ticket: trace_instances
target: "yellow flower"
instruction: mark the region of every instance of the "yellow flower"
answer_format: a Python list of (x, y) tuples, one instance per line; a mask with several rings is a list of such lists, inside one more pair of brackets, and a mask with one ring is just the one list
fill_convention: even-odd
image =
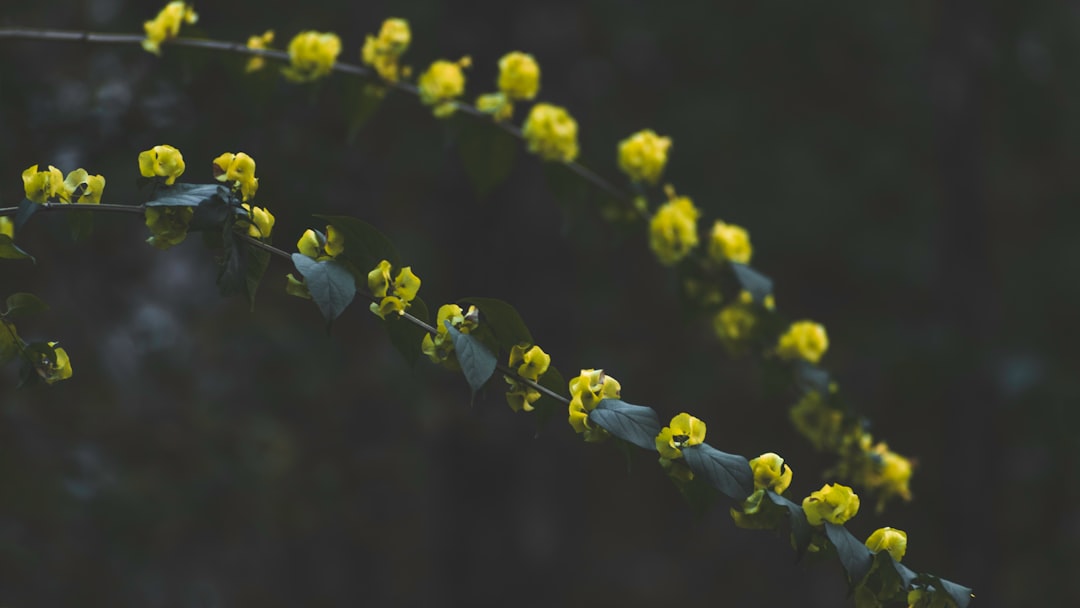
[(881, 551), (886, 551), (892, 556), (895, 561), (900, 562), (905, 554), (907, 546), (907, 535), (904, 531), (888, 527), (875, 530), (868, 538), (865, 544), (872, 552), (877, 553)]
[(45, 203), (51, 201), (59, 200), (65, 192), (63, 176), (59, 169), (50, 165), (47, 171), (38, 171), (38, 165), (34, 164), (22, 173), (22, 178), (24, 185), (25, 197), (35, 203)]
[(476, 101), (476, 108), (481, 112), (491, 114), (495, 121), (501, 121), (509, 119), (513, 113), (513, 103), (502, 93), (493, 93), (479, 96)]
[(834, 451), (839, 447), (843, 428), (843, 413), (828, 406), (818, 391), (813, 391), (806, 394), (790, 411), (790, 417), (796, 429), (812, 443), (818, 451)]
[(100, 175), (89, 175), (85, 169), (80, 168), (69, 173), (64, 182), (64, 191), (61, 196), (64, 201), (74, 203), (99, 204), (105, 185), (105, 178)]
[(293, 274), (289, 273), (286, 277), (287, 281), (286, 286), (286, 294), (307, 299), (311, 299), (310, 293), (304, 281), (296, 278)]
[(435, 106), (433, 111), (435, 116), (442, 118), (451, 115), (455, 110), (454, 100), (465, 92), (465, 78), (462, 69), (471, 65), (471, 59), (467, 56), (456, 62), (441, 60), (436, 61), (420, 76), (417, 84), (421, 102), (427, 105)]
[(165, 185), (173, 185), (176, 179), (183, 174), (186, 166), (181, 153), (175, 148), (169, 145), (160, 145), (140, 153), (138, 160), (141, 175), (148, 178), (157, 177), (165, 177)]
[(834, 524), (842, 525), (857, 514), (860, 504), (859, 498), (850, 487), (839, 484), (827, 484), (804, 499), (802, 505), (808, 521), (812, 526), (818, 526), (827, 521)]
[(234, 190), (239, 190), (243, 201), (248, 201), (255, 196), (258, 188), (258, 180), (255, 176), (255, 162), (252, 157), (242, 152), (234, 154), (227, 152), (214, 159), (212, 166), (213, 175), (218, 182), (231, 182)]
[(337, 257), (344, 251), (344, 237), (331, 226), (327, 226), (327, 231), (326, 235), (311, 229), (306, 230), (302, 235), (297, 244), (297, 250), (302, 254), (310, 258), (320, 261)]
[(741, 302), (727, 305), (717, 313), (713, 320), (714, 329), (719, 339), (732, 354), (740, 353), (747, 344), (757, 325), (757, 317), (751, 308)]
[(367, 35), (361, 53), (361, 57), (364, 64), (374, 67), (377, 73), (385, 80), (395, 83), (399, 78), (400, 69), (398, 61), (407, 49), (411, 41), (411, 32), (407, 20), (396, 18), (384, 20), (378, 36)]
[(143, 22), (147, 38), (142, 41), (143, 48), (149, 52), (160, 55), (160, 43), (177, 37), (182, 23), (193, 24), (197, 22), (198, 16), (193, 7), (182, 1), (173, 1), (166, 5), (159, 13), (154, 20)]
[(657, 460), (661, 466), (668, 475), (674, 479), (684, 482), (693, 481), (694, 475), (690, 468), (686, 465), (684, 461), (680, 459), (676, 460), (661, 457)]
[(786, 360), (797, 359), (802, 359), (814, 364), (818, 362), (828, 348), (829, 343), (825, 329), (822, 325), (809, 321), (799, 321), (792, 324), (784, 335), (780, 336), (776, 350), (777, 355)]
[(385, 319), (388, 314), (395, 313), (402, 316), (417, 294), (422, 281), (411, 271), (411, 267), (406, 267), (400, 270), (395, 279), (391, 283), (391, 263), (387, 260), (382, 260), (377, 267), (368, 274), (368, 286), (374, 296), (383, 299), (378, 303), (371, 303), (370, 310), (379, 317)]
[(782, 494), (789, 486), (793, 475), (791, 468), (785, 463), (783, 458), (776, 454), (769, 452), (751, 460), (749, 464), (753, 472), (755, 488), (759, 489), (772, 490), (778, 494)]
[[(550, 364), (550, 357), (539, 346), (524, 344), (513, 345), (510, 353), (509, 366), (516, 369), (517, 373), (522, 377), (536, 382), (548, 369)], [(511, 386), (506, 394), (507, 402), (514, 411), (533, 411), (532, 405), (541, 397), (541, 392), (514, 377), (504, 376), (504, 380)]]
[(249, 236), (266, 240), (270, 238), (275, 221), (275, 217), (267, 209), (258, 207), (252, 207), (246, 203), (241, 205), (244, 210), (248, 212), (251, 221), (248, 226), (248, 232)]
[(578, 156), (577, 123), (564, 108), (544, 103), (539, 103), (533, 106), (522, 128), (522, 135), (526, 139), (528, 150), (539, 155), (544, 160), (564, 162), (572, 162)]
[(643, 181), (652, 184), (656, 184), (663, 172), (667, 163), (668, 153), (672, 143), (671, 138), (658, 136), (654, 131), (646, 129), (634, 134), (620, 143), (618, 151), (618, 163), (621, 170), (629, 176), (632, 181), (637, 182)]
[[(260, 36), (250, 36), (247, 43), (247, 48), (257, 50), (266, 50), (271, 48), (270, 45), (273, 42), (275, 34), (274, 30), (267, 30)], [(265, 57), (258, 55), (254, 55), (248, 61), (245, 71), (249, 73), (260, 70), (265, 66)]]
[(697, 227), (696, 223), (699, 213), (689, 198), (676, 196), (674, 190), (669, 187), (667, 191), (669, 201), (660, 207), (650, 221), (650, 246), (662, 264), (671, 266), (683, 259), (698, 243)]
[(607, 431), (599, 427), (592, 427), (588, 421), (588, 415), (601, 400), (609, 398), (619, 398), (621, 390), (621, 384), (612, 377), (606, 375), (602, 369), (583, 369), (578, 377), (569, 380), (569, 390), (572, 397), (568, 407), (569, 415), (569, 422), (576, 432), (583, 435), (586, 441), (593, 442), (605, 439), (608, 435)]
[(454, 347), (453, 342), (445, 325), (446, 320), (462, 334), (469, 334), (479, 326), (479, 310), (474, 306), (470, 306), (468, 311), (464, 311), (457, 304), (448, 304), (440, 307), (437, 314), (436, 333), (434, 339), (431, 334), (426, 334), (423, 339), (421, 349), (433, 362), (442, 364), (450, 368), (457, 368), (457, 363), (454, 354)]
[(50, 385), (58, 381), (65, 380), (71, 377), (73, 373), (69, 358), (65, 350), (61, 347), (57, 347), (58, 342), (48, 342), (49, 346), (54, 348), (55, 357), (52, 360), (42, 353), (40, 360), (35, 363), (35, 368), (40, 377), (46, 381)]
[(887, 443), (879, 442), (867, 453), (870, 465), (861, 482), (878, 493), (879, 497), (877, 508), (881, 510), (888, 499), (898, 495), (906, 501), (912, 500), (909, 484), (913, 471), (913, 465), (909, 459), (889, 449)]
[(10, 217), (4, 216), (0, 216), (0, 235), (5, 235), (14, 241), (14, 223)]
[(705, 440), (706, 426), (704, 422), (686, 413), (680, 413), (672, 419), (670, 425), (662, 428), (655, 441), (657, 450), (663, 458), (674, 460), (682, 458), (682, 448), (701, 444)]
[(156, 248), (164, 250), (183, 242), (186, 238), (188, 226), (195, 210), (191, 207), (146, 207), (145, 212), (145, 220), (153, 235), (146, 241)]
[(708, 248), (710, 256), (718, 262), (729, 261), (744, 264), (751, 262), (752, 248), (747, 231), (742, 227), (717, 220), (713, 227)]
[(309, 82), (325, 76), (330, 73), (341, 50), (341, 40), (335, 33), (322, 33), (314, 31), (304, 31), (296, 35), (290, 42), (288, 49), (291, 65), (281, 70), (288, 80), (295, 82)]
[(499, 61), (500, 71), (497, 84), (500, 91), (510, 100), (532, 100), (539, 91), (540, 70), (537, 62), (531, 55), (516, 51), (504, 55)]
[(327, 234), (325, 246), (326, 254), (332, 257), (336, 257), (345, 251), (345, 237), (332, 226), (327, 226)]

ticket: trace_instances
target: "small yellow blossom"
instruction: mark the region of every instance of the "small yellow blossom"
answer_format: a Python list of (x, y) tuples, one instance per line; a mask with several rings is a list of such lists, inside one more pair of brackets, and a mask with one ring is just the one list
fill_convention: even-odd
[(782, 494), (789, 486), (793, 475), (791, 468), (785, 463), (783, 458), (776, 454), (770, 452), (753, 459), (749, 462), (754, 478), (754, 484), (756, 489), (772, 490), (778, 494)]
[(4, 216), (0, 216), (0, 235), (5, 235), (14, 241), (14, 223), (10, 217)]
[(743, 303), (739, 302), (724, 307), (716, 315), (713, 320), (714, 329), (718, 337), (730, 353), (734, 355), (743, 352), (757, 325), (757, 316), (751, 308)]
[(293, 274), (289, 273), (286, 277), (287, 281), (286, 286), (286, 294), (307, 299), (311, 299), (310, 293), (304, 281), (296, 278)]
[(341, 40), (335, 33), (324, 33), (313, 31), (303, 31), (296, 35), (289, 43), (288, 49), (291, 65), (281, 70), (288, 80), (300, 83), (314, 81), (329, 74), (332, 69), (341, 50)]
[(711, 258), (718, 262), (724, 262), (729, 261), (742, 264), (747, 264), (751, 261), (752, 249), (748, 233), (743, 227), (716, 220), (711, 233), (708, 250)]
[[(274, 40), (275, 34), (274, 30), (267, 30), (260, 36), (250, 36), (247, 43), (247, 48), (255, 50), (267, 50), (271, 48), (270, 45)], [(245, 71), (249, 73), (260, 70), (265, 66), (265, 58), (260, 55), (254, 55), (248, 61)]]
[(241, 152), (235, 154), (227, 152), (214, 159), (212, 165), (213, 175), (216, 180), (223, 183), (227, 182), (231, 183), (233, 188), (241, 193), (242, 200), (246, 202), (254, 197), (258, 188), (258, 180), (255, 176), (256, 165), (254, 159), (245, 153)]
[(675, 480), (683, 482), (688, 482), (693, 480), (694, 476), (693, 472), (682, 459), (673, 460), (667, 458), (661, 457), (657, 460), (665, 473)]
[(327, 226), (327, 231), (325, 235), (310, 228), (303, 233), (297, 244), (297, 250), (302, 254), (310, 258), (320, 261), (337, 257), (344, 251), (344, 237), (332, 226)]
[(618, 167), (635, 182), (646, 182), (650, 184), (656, 184), (664, 171), (672, 142), (670, 138), (658, 136), (654, 131), (646, 129), (638, 132), (621, 142), (618, 149)]
[(22, 173), (22, 178), (24, 185), (25, 197), (35, 203), (44, 203), (59, 200), (65, 192), (63, 176), (59, 169), (50, 165), (47, 171), (38, 171), (38, 165), (34, 164)]
[(686, 413), (680, 413), (672, 419), (670, 425), (662, 428), (655, 441), (657, 450), (663, 458), (674, 460), (682, 458), (682, 448), (698, 445), (704, 441), (706, 430), (706, 426), (704, 422)]
[(99, 204), (105, 185), (105, 178), (100, 175), (89, 175), (85, 169), (80, 168), (69, 173), (64, 182), (64, 192), (61, 198), (66, 202), (88, 204)]
[(539, 91), (540, 83), (540, 69), (538, 63), (531, 55), (516, 51), (504, 55), (499, 61), (500, 71), (497, 84), (500, 91), (510, 100), (532, 100)]
[(787, 331), (779, 339), (776, 351), (777, 355), (785, 360), (800, 359), (816, 364), (827, 350), (829, 345), (826, 331), (822, 325), (809, 321), (799, 321), (792, 324)]
[(250, 219), (248, 226), (248, 233), (250, 237), (266, 240), (270, 238), (275, 221), (275, 216), (265, 208), (253, 207), (246, 203), (242, 203), (242, 208), (248, 212)]
[(502, 92), (480, 95), (476, 101), (476, 108), (481, 112), (486, 113), (491, 115), (495, 121), (503, 121), (512, 117), (514, 108), (513, 104)]
[[(521, 377), (535, 382), (548, 370), (551, 358), (539, 346), (524, 344), (513, 345), (510, 353), (509, 366), (515, 369)], [(504, 375), (504, 379), (510, 386), (506, 394), (507, 402), (514, 411), (534, 411), (532, 404), (540, 399), (541, 394), (538, 390), (516, 378)]]
[(470, 306), (467, 311), (463, 311), (461, 307), (455, 304), (448, 304), (440, 307), (437, 314), (436, 333), (434, 339), (430, 333), (424, 336), (421, 347), (422, 352), (434, 362), (455, 370), (458, 366), (454, 352), (454, 346), (453, 341), (445, 325), (446, 321), (463, 334), (469, 334), (479, 326), (479, 310), (474, 306)]
[(177, 0), (169, 3), (161, 10), (154, 20), (143, 22), (147, 38), (142, 41), (143, 48), (149, 52), (160, 55), (160, 44), (177, 37), (182, 23), (193, 24), (197, 22), (198, 16), (193, 7), (185, 2)]
[(368, 273), (368, 285), (372, 295), (382, 299), (379, 303), (371, 303), (370, 310), (382, 319), (392, 313), (402, 315), (417, 295), (421, 282), (419, 278), (411, 271), (411, 267), (402, 268), (398, 273), (395, 279), (391, 282), (391, 263), (387, 260), (382, 260), (377, 267)]
[(879, 442), (868, 453), (869, 466), (860, 481), (878, 494), (878, 501), (877, 508), (880, 512), (886, 501), (893, 497), (897, 496), (907, 501), (911, 500), (911, 493), (909, 485), (913, 470), (912, 462), (907, 458), (889, 449), (887, 443)]
[(398, 18), (390, 18), (383, 22), (378, 37), (367, 35), (361, 53), (362, 62), (366, 65), (372, 66), (383, 79), (389, 82), (397, 82), (402, 71), (399, 65), (400, 58), (407, 49), (411, 41), (411, 33), (408, 21)]
[(34, 367), (41, 378), (50, 385), (58, 381), (69, 379), (73, 373), (69, 357), (63, 348), (57, 346), (58, 342), (48, 342), (49, 346), (54, 348), (55, 357), (51, 359), (43, 353), (39, 361), (35, 362)]
[(165, 185), (173, 185), (176, 179), (184, 173), (186, 167), (181, 153), (175, 148), (169, 145), (160, 145), (140, 153), (138, 160), (141, 175), (148, 178), (157, 177), (165, 177)]
[(602, 369), (583, 369), (578, 377), (571, 379), (568, 384), (571, 395), (571, 400), (568, 407), (570, 424), (578, 434), (583, 434), (585, 441), (590, 442), (601, 441), (609, 435), (603, 428), (591, 426), (588, 421), (588, 415), (601, 400), (610, 398), (615, 399), (620, 397), (621, 387), (620, 383), (612, 377), (605, 374)]
[(698, 244), (697, 221), (699, 212), (688, 197), (676, 196), (674, 190), (669, 187), (667, 191), (669, 201), (660, 207), (650, 221), (650, 246), (662, 264), (672, 265), (680, 261)]
[(809, 523), (814, 526), (818, 526), (827, 521), (841, 526), (857, 514), (860, 504), (859, 498), (850, 487), (839, 484), (826, 484), (819, 490), (812, 493), (802, 501), (802, 506)]
[(544, 160), (563, 162), (571, 162), (578, 156), (577, 123), (564, 108), (544, 103), (539, 103), (533, 106), (522, 128), (522, 134), (527, 143), (528, 150), (539, 155)]
[(186, 237), (189, 224), (194, 212), (193, 207), (146, 207), (145, 212), (145, 219), (147, 227), (151, 230), (152, 236), (147, 239), (148, 243), (157, 248), (164, 250), (183, 242)]
[(456, 62), (440, 60), (434, 62), (419, 78), (417, 84), (421, 102), (427, 105), (434, 106), (433, 115), (441, 118), (450, 116), (456, 110), (455, 99), (463, 94), (465, 89), (465, 77), (462, 69), (471, 66), (471, 60), (467, 55)]
[(881, 551), (886, 551), (892, 556), (895, 561), (900, 562), (905, 554), (907, 546), (907, 535), (904, 531), (888, 527), (875, 530), (868, 538), (865, 544), (872, 552), (877, 553)]
[(819, 392), (813, 391), (806, 394), (790, 411), (790, 417), (796, 429), (812, 443), (818, 451), (834, 451), (840, 446), (843, 429), (843, 413), (836, 409), (829, 407)]

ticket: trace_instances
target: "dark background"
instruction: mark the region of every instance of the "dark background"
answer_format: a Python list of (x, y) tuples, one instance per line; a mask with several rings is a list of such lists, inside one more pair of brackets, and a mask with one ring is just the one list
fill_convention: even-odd
[[(415, 39), (405, 60), (421, 70), (431, 60), (471, 54), (470, 96), (493, 89), (497, 59), (510, 49), (531, 52), (543, 67), (541, 99), (568, 107), (579, 122), (583, 162), (621, 184), (613, 159), (616, 142), (643, 127), (674, 139), (667, 179), (702, 208), (704, 228), (718, 217), (750, 228), (757, 267), (774, 277), (781, 310), (825, 323), (833, 345), (824, 361), (890, 446), (918, 460), (913, 500), (875, 515), (869, 500), (849, 527), (860, 537), (885, 524), (909, 531), (908, 565), (975, 587), (978, 606), (1073, 604), (1079, 536), (1075, 311), (1080, 304), (1076, 201), (1080, 198), (1080, 3), (1063, 1), (817, 2), (415, 2), (199, 2), (198, 34), (234, 41), (276, 27), (279, 49), (300, 29), (336, 30), (344, 41), (343, 60), (356, 62), (362, 39), (390, 15), (410, 19)], [(508, 410), (496, 385), (472, 409), (463, 379), (423, 362), (408, 368), (361, 304), (354, 304), (327, 338), (313, 304), (283, 294), (285, 263), (273, 260), (253, 314), (242, 299), (217, 296), (213, 259), (196, 237), (165, 253), (145, 245), (146, 230), (131, 216), (100, 216), (89, 243), (71, 244), (62, 216), (37, 216), (18, 239), (39, 261), (0, 263), (0, 295), (31, 290), (53, 305), (51, 312), (18, 325), (24, 337), (63, 340), (76, 374), (53, 388), (15, 391), (15, 366), (0, 370), (0, 604), (10, 606), (646, 605), (711, 602), (734, 606), (836, 606), (848, 601), (837, 564), (797, 564), (783, 539), (734, 527), (723, 506), (697, 520), (649, 456), (638, 456), (631, 471), (611, 446), (584, 445), (557, 416), (537, 439), (531, 420)], [(474, 294), (514, 302), (563, 373), (600, 366), (622, 381), (624, 399), (655, 406), (664, 417), (688, 410), (708, 422), (710, 444), (750, 456), (777, 450), (795, 469), (794, 499), (818, 488), (831, 460), (814, 452), (787, 422), (788, 396), (763, 393), (758, 365), (727, 358), (706, 321), (681, 315), (671, 273), (653, 260), (640, 225), (620, 229), (602, 220), (595, 205), (556, 201), (539, 162), (521, 153), (507, 182), (478, 201), (454, 147), (454, 131), (407, 95), (392, 95), (350, 142), (347, 116), (357, 83), (340, 75), (311, 86), (290, 86), (272, 73), (243, 75), (244, 58), (166, 46), (160, 60), (137, 47), (0, 40), (0, 206), (20, 201), (20, 172), (34, 162), (106, 175), (105, 202), (136, 202), (137, 153), (164, 142), (184, 151), (188, 182), (208, 182), (210, 161), (223, 151), (246, 151), (258, 161), (259, 200), (276, 214), (275, 243), (289, 251), (315, 212), (356, 215), (381, 227), (424, 281), (421, 294), (431, 306)], [(138, 33), (161, 5), (120, 0), (4, 4), (0, 24)]]

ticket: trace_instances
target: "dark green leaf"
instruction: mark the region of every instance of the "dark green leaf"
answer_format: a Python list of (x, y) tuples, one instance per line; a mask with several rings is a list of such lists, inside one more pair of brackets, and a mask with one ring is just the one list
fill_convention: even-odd
[(672, 477), (670, 478), (676, 486), (680, 493), (688, 503), (691, 510), (696, 517), (702, 517), (711, 510), (716, 501), (718, 495), (714, 488), (701, 478), (696, 477), (689, 481), (685, 481)]
[[(535, 409), (534, 414), (538, 431), (544, 425), (557, 413), (561, 411), (564, 416), (568, 413), (566, 404), (541, 392), (541, 398), (533, 404)], [(537, 381), (540, 385), (559, 395), (564, 395), (568, 386), (563, 376), (554, 366), (549, 365), (548, 369)]]
[(55, 361), (56, 355), (54, 347), (46, 342), (34, 342), (26, 345), (23, 349), (23, 364), (17, 389), (33, 385), (43, 381), (37, 370), (37, 364), (46, 361)]
[[(410, 366), (414, 366), (420, 354), (423, 337), (429, 333), (422, 328), (397, 315), (390, 314), (383, 322), (392, 344), (402, 355)], [(421, 320), (427, 322), (429, 318), (429, 312), (423, 300), (417, 297), (412, 302), (407, 312)]]
[(385, 95), (385, 87), (356, 79), (348, 79), (343, 94), (343, 98), (347, 116), (347, 143), (352, 144), (362, 128), (374, 114), (379, 107)]
[(474, 394), (491, 378), (495, 371), (497, 363), (496, 357), (481, 342), (471, 335), (460, 332), (448, 320), (443, 323), (448, 329), (454, 343), (455, 353), (463, 373)]
[(761, 303), (765, 297), (772, 294), (773, 286), (772, 280), (747, 265), (736, 263), (730, 263), (731, 267), (735, 276), (742, 288), (750, 293), (755, 303)]
[(572, 225), (579, 223), (579, 219), (588, 207), (589, 187), (585, 181), (570, 171), (564, 164), (555, 162), (543, 162), (543, 169), (547, 184), (563, 211), (563, 222), (562, 235), (565, 236), (569, 234)]
[(36, 264), (35, 258), (17, 246), (9, 236), (5, 234), (0, 234), (0, 259), (29, 259)]
[(707, 444), (703, 443), (698, 445), (682, 448), (681, 452), (687, 464), (696, 476), (700, 476), (727, 497), (736, 500), (744, 500), (754, 491), (753, 474), (748, 462), (744, 457), (719, 451)]
[(33, 215), (42, 208), (42, 205), (25, 198), (19, 203), (14, 220), (14, 228), (17, 233), (29, 219)]
[(482, 324), (487, 324), (494, 334), (498, 344), (505, 351), (509, 352), (513, 346), (521, 343), (534, 344), (531, 334), (517, 310), (507, 302), (498, 299), (474, 297), (460, 299), (460, 302), (475, 305), (480, 311)]
[(614, 436), (645, 449), (652, 451), (656, 450), (655, 440), (661, 428), (656, 412), (648, 407), (629, 404), (617, 399), (602, 399), (589, 414), (588, 420), (606, 430)]
[(163, 186), (157, 189), (154, 195), (154, 199), (146, 203), (146, 207), (168, 207), (172, 206), (187, 207), (197, 207), (202, 203), (216, 197), (225, 200), (229, 198), (230, 194), (228, 187), (219, 184), (175, 184), (171, 186)]
[(247, 250), (238, 235), (230, 233), (223, 236), (223, 253), (220, 259), (217, 281), (220, 293), (224, 296), (230, 296), (236, 294), (244, 293), (246, 289), (246, 279), (250, 261)]
[(826, 371), (804, 360), (797, 360), (794, 365), (794, 371), (797, 385), (804, 392), (816, 391), (823, 396), (829, 395), (830, 374)]
[(887, 552), (882, 552), (888, 557), (892, 564), (892, 566), (898, 576), (904, 590), (907, 591), (911, 589), (914, 582), (918, 575), (909, 568), (901, 563), (895, 561)]
[(801, 558), (811, 541), (812, 529), (801, 506), (779, 495), (770, 489), (765, 495), (775, 504), (788, 510), (789, 522), (797, 556)]
[(19, 356), (21, 341), (18, 337), (14, 326), (5, 320), (0, 319), (0, 364), (5, 364)]
[(847, 574), (851, 585), (857, 585), (868, 573), (872, 564), (873, 554), (864, 543), (852, 535), (844, 526), (825, 522), (825, 531), (829, 540), (836, 549), (839, 560)]
[(514, 165), (519, 145), (518, 141), (509, 134), (491, 123), (484, 122), (471, 124), (461, 138), (458, 149), (465, 170), (480, 199), (484, 199), (508, 177)]
[(396, 270), (399, 265), (399, 257), (392, 243), (383, 234), (370, 224), (355, 218), (344, 216), (336, 216), (316, 215), (316, 217), (327, 222), (345, 237), (344, 252), (340, 256), (354, 264), (366, 273), (377, 266), (384, 259), (388, 260)]
[(326, 320), (330, 322), (337, 318), (352, 301), (356, 293), (355, 280), (351, 272), (341, 263), (333, 260), (318, 262), (300, 253), (293, 253), (292, 259), (297, 270), (303, 275), (310, 294)]
[(249, 301), (250, 310), (254, 311), (255, 297), (262, 278), (269, 264), (270, 256), (269, 252), (255, 247), (249, 243), (244, 242), (240, 246), (247, 250), (248, 262), (246, 266), (245, 279), (245, 292)]
[(972, 597), (972, 589), (952, 582), (945, 579), (935, 577), (940, 584), (940, 588), (951, 597), (956, 604), (958, 608), (967, 608), (971, 601)]
[(7, 297), (6, 302), (7, 309), (5, 315), (12, 317), (24, 316), (45, 311), (49, 309), (48, 305), (42, 300), (33, 294), (27, 293), (16, 293)]
[(73, 241), (80, 242), (86, 239), (92, 234), (94, 221), (93, 218), (93, 212), (85, 211), (72, 211), (67, 213), (68, 218), (69, 227)]
[(220, 231), (232, 215), (233, 211), (237, 207), (231, 207), (221, 196), (212, 196), (201, 201), (195, 209), (189, 224), (189, 231)]

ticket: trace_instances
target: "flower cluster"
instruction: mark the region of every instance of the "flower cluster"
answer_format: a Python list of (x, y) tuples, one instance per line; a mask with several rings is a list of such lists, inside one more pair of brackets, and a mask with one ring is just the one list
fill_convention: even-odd
[(781, 512), (766, 507), (773, 503), (764, 500), (766, 492), (771, 491), (781, 495), (789, 486), (794, 473), (779, 455), (769, 452), (749, 461), (753, 477), (755, 491), (743, 501), (739, 509), (731, 508), (730, 513), (736, 526), (747, 529), (775, 529), (784, 518)]
[(213, 160), (213, 176), (217, 181), (230, 184), (234, 191), (240, 192), (243, 201), (247, 202), (255, 196), (258, 188), (258, 180), (255, 176), (255, 160), (244, 152), (236, 153), (226, 152)]
[[(308, 229), (303, 233), (297, 244), (297, 251), (307, 257), (317, 261), (324, 261), (334, 259), (345, 250), (345, 240), (343, 235), (332, 226), (327, 225), (325, 234), (316, 230)], [(298, 297), (310, 299), (311, 296), (304, 280), (297, 278), (290, 272), (287, 276), (286, 293)]]
[(752, 249), (748, 233), (743, 227), (717, 220), (714, 224), (710, 237), (708, 251), (711, 258), (716, 261), (722, 263), (729, 261), (742, 264), (747, 264), (751, 261)]
[(237, 223), (242, 227), (246, 226), (248, 235), (254, 238), (258, 238), (264, 240), (269, 240), (275, 222), (275, 218), (271, 212), (267, 209), (259, 207), (254, 207), (244, 202), (241, 206), (243, 210), (247, 212), (247, 218)]
[(583, 369), (578, 376), (569, 381), (569, 390), (571, 394), (571, 400), (568, 407), (570, 424), (578, 434), (582, 434), (585, 441), (592, 442), (601, 441), (610, 435), (606, 430), (598, 426), (590, 425), (588, 420), (589, 412), (593, 411), (598, 403), (604, 399), (616, 399), (620, 397), (621, 385), (617, 380), (610, 376), (606, 375), (602, 369)]
[(477, 99), (476, 106), (478, 110), (491, 114), (496, 121), (506, 120), (513, 115), (513, 101), (534, 99), (540, 87), (540, 67), (533, 56), (522, 52), (514, 51), (503, 56), (498, 63), (500, 72), (497, 81), (499, 92), (482, 95)]
[(784, 334), (780, 336), (776, 349), (776, 354), (781, 358), (786, 360), (801, 359), (813, 364), (817, 363), (827, 350), (829, 345), (827, 334), (823, 326), (811, 321), (799, 321), (792, 324)]
[(465, 77), (462, 69), (471, 66), (471, 59), (467, 55), (456, 62), (437, 60), (420, 76), (417, 83), (419, 96), (422, 103), (433, 106), (433, 113), (436, 117), (444, 118), (453, 114), (456, 109), (456, 104), (455, 100), (463, 94), (465, 89)]
[(186, 238), (190, 222), (194, 212), (193, 207), (146, 207), (145, 212), (145, 222), (152, 235), (147, 239), (147, 243), (161, 250), (168, 249), (183, 242)]
[(845, 523), (857, 514), (860, 504), (859, 498), (850, 487), (839, 484), (826, 484), (820, 490), (813, 492), (801, 502), (809, 524), (819, 526), (825, 522), (840, 525)]
[(193, 24), (197, 22), (198, 16), (193, 7), (185, 2), (177, 0), (166, 5), (153, 20), (144, 22), (144, 27), (147, 37), (142, 43), (143, 48), (149, 52), (160, 55), (160, 44), (178, 36), (182, 23)]
[(669, 187), (665, 189), (669, 200), (658, 209), (651, 219), (649, 230), (651, 248), (663, 264), (672, 265), (680, 261), (698, 244), (697, 221), (699, 212), (688, 197), (677, 196), (673, 188)]
[(888, 527), (875, 530), (867, 539), (865, 544), (872, 552), (877, 553), (884, 551), (888, 552), (897, 563), (901, 561), (906, 552), (907, 544), (907, 535), (904, 531)]
[(666, 166), (668, 158), (668, 152), (672, 143), (671, 138), (658, 136), (654, 131), (647, 129), (634, 134), (620, 143), (618, 149), (618, 167), (635, 182), (644, 182), (654, 185), (658, 182)]
[[(261, 35), (254, 35), (249, 37), (246, 45), (248, 49), (259, 50), (266, 50), (271, 48), (270, 45), (273, 41), (275, 36), (274, 30), (267, 30)], [(249, 73), (261, 70), (265, 65), (265, 58), (259, 55), (254, 55), (248, 61), (245, 71)]]
[(392, 18), (384, 21), (382, 25), (378, 36), (367, 35), (361, 54), (363, 63), (374, 68), (379, 75), (388, 82), (397, 82), (403, 71), (399, 65), (400, 58), (408, 48), (411, 40), (411, 31), (408, 23), (405, 19)]
[(281, 71), (288, 80), (300, 83), (313, 81), (330, 74), (341, 50), (341, 40), (335, 33), (323, 33), (315, 31), (304, 31), (296, 35), (290, 42), (287, 50), (290, 58), (290, 65)]
[(455, 329), (464, 334), (470, 334), (479, 327), (479, 310), (474, 306), (470, 305), (467, 311), (455, 304), (448, 304), (440, 307), (437, 314), (436, 335), (426, 334), (422, 340), (421, 351), (435, 363), (439, 363), (450, 369), (457, 369), (459, 365), (456, 359), (453, 341), (446, 326), (447, 320)]
[(544, 103), (538, 103), (532, 107), (521, 131), (529, 151), (538, 155), (545, 160), (561, 162), (571, 162), (578, 156), (577, 123), (564, 108)]
[(844, 417), (842, 412), (828, 405), (820, 392), (812, 391), (805, 394), (789, 413), (792, 423), (801, 434), (808, 439), (815, 448), (822, 451), (835, 451), (840, 447), (843, 436)]
[(404, 267), (397, 274), (395, 278), (391, 280), (392, 264), (387, 260), (383, 260), (368, 275), (368, 286), (373, 296), (382, 299), (379, 303), (371, 303), (370, 310), (384, 320), (389, 314), (394, 313), (400, 316), (408, 309), (415, 298), (421, 285), (420, 279), (411, 271), (411, 267)]
[[(526, 344), (517, 344), (510, 349), (509, 365), (522, 378), (535, 382), (546, 373), (550, 365), (551, 357), (542, 350), (539, 346)], [(506, 394), (507, 404), (515, 411), (533, 411), (533, 404), (540, 399), (541, 395), (539, 391), (519, 379), (504, 375), (504, 380), (508, 383), (509, 388)]]
[(713, 325), (717, 336), (731, 355), (741, 354), (746, 348), (757, 327), (758, 321), (757, 314), (750, 303), (741, 297), (739, 301), (730, 304), (720, 309), (713, 318)]
[(99, 204), (105, 185), (105, 178), (100, 175), (89, 175), (85, 169), (80, 168), (70, 172), (65, 179), (60, 170), (51, 165), (44, 171), (38, 171), (38, 165), (32, 165), (21, 174), (26, 198), (35, 203), (57, 202), (68, 203)]
[(151, 149), (140, 153), (138, 158), (140, 173), (145, 178), (164, 178), (165, 185), (173, 185), (178, 177), (184, 173), (186, 166), (182, 154), (175, 148), (169, 145), (158, 145)]

